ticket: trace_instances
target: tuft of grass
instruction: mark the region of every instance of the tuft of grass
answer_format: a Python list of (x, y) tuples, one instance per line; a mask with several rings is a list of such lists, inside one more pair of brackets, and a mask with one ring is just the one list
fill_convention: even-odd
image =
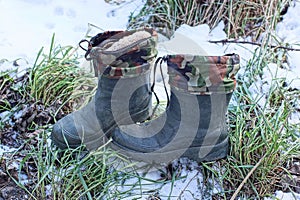
[(265, 0), (267, 1), (255, 0), (248, 1), (240, 0), (236, 1), (230, 0), (198, 0), (194, 1), (178, 0), (148, 0), (140, 12), (130, 17), (128, 28), (136, 28), (142, 26), (148, 26), (155, 27), (167, 36), (170, 37), (177, 28), (182, 24), (186, 24), (192, 26), (196, 26), (202, 24), (208, 24), (211, 29), (217, 26), (222, 21), (224, 22), (227, 35), (231, 38), (235, 38), (251, 36), (254, 41), (258, 39), (261, 33), (271, 28), (274, 30), (274, 25), (281, 20), (281, 15), (286, 12), (291, 1), (289, 0)]
[[(253, 97), (253, 92), (248, 88), (255, 87), (260, 90), (261, 85), (257, 84), (257, 80), (262, 78), (263, 72), (274, 59), (279, 58), (278, 54), (283, 59), (286, 52), (280, 52), (270, 49), (267, 45), (263, 45), (261, 48), (257, 48), (253, 53), (253, 58), (249, 60), (245, 68), (245, 73), (238, 78), (238, 86), (233, 96), (235, 104), (230, 106), (228, 115), (230, 127), (230, 145), (229, 156), (223, 160), (211, 163), (203, 163), (203, 167), (208, 171), (208, 177), (214, 179), (222, 183), (223, 191), (215, 196), (224, 199), (231, 198), (234, 193), (240, 184), (244, 187), (239, 191), (238, 197), (249, 199), (258, 199), (268, 196), (272, 196), (276, 190), (293, 191), (296, 185), (290, 183), (292, 178), (283, 180), (282, 177), (291, 175), (289, 169), (293, 162), (294, 158), (298, 157), (300, 153), (300, 147), (298, 131), (300, 129), (300, 125), (290, 124), (290, 117), (293, 112), (298, 112), (294, 106), (295, 99), (299, 98), (300, 92), (292, 90), (284, 85), (285, 79), (274, 76), (269, 84), (269, 90), (262, 96)], [(278, 67), (282, 68), (284, 60), (276, 60)], [(219, 165), (218, 170), (211, 170), (213, 165)], [(261, 98), (265, 98), (265, 104), (261, 106)], [(266, 39), (265, 44), (270, 43)], [(290, 185), (287, 189), (285, 185)]]
[(71, 46), (60, 47), (62, 46), (55, 46), (55, 36), (53, 33), (49, 53), (45, 55), (43, 47), (39, 51), (35, 62), (30, 72), (28, 88), (29, 93), (36, 101), (40, 101), (44, 104), (48, 106), (58, 101), (64, 105), (68, 103), (73, 106), (85, 104), (95, 92), (96, 84), (94, 77), (91, 73), (88, 73), (81, 68), (79, 60), (80, 58), (76, 53), (78, 49)]
[[(7, 71), (0, 73), (0, 95), (4, 95), (4, 91), (6, 91), (10, 85), (11, 86), (13, 84), (14, 80), (10, 75), (11, 72)], [(3, 98), (1, 98), (0, 101), (0, 111), (2, 112), (11, 110), (12, 108), (7, 99)]]
[(13, 181), (20, 187), (26, 191), (31, 199), (104, 199), (108, 194), (112, 196), (119, 195), (121, 194), (110, 194), (111, 189), (119, 182), (133, 175), (129, 173), (125, 174), (121, 172), (126, 170), (126, 168), (130, 168), (131, 164), (127, 163), (123, 169), (115, 170), (110, 166), (116, 166), (120, 162), (124, 161), (124, 159), (115, 153), (107, 149), (105, 145), (99, 148), (96, 152), (88, 153), (83, 150), (83, 146), (73, 149), (63, 151), (55, 148), (51, 145), (48, 142), (49, 129), (40, 133), (34, 140), (38, 140), (37, 146), (31, 144), (30, 140), (24, 145), (25, 149), (21, 148), (17, 151), (6, 161), (6, 165), (9, 166), (15, 161), (16, 156), (24, 155), (19, 164), (18, 173), (18, 178), (24, 173), (28, 178), (29, 182), (25, 184), (13, 174), (9, 172), (8, 173)]
[[(264, 157), (260, 165), (244, 186), (243, 192), (249, 196), (253, 196), (262, 197), (267, 194), (273, 193), (276, 188), (280, 188), (280, 178), (288, 160), (299, 154), (300, 149), (300, 145), (290, 141), (297, 141), (297, 136), (293, 128), (289, 126), (288, 121), (291, 111), (290, 107), (285, 100), (281, 100), (281, 104), (268, 109), (261, 109), (256, 102), (244, 95), (239, 101), (240, 105), (235, 107), (230, 110), (230, 116), (232, 124), (235, 124), (233, 131), (231, 133), (230, 142), (231, 144), (230, 155), (227, 160), (222, 162), (222, 166), (226, 168), (223, 176), (227, 190), (237, 187), (259, 160)], [(245, 105), (242, 98), (246, 98), (248, 102)]]

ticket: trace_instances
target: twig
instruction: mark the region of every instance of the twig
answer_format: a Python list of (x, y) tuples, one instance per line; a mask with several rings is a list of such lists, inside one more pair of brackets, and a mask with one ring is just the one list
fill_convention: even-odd
[(233, 195), (230, 200), (234, 200), (237, 196), (240, 191), (244, 185), (250, 177), (258, 167), (264, 159), (266, 156), (266, 155), (265, 153), (261, 159), (260, 157), (260, 159), (257, 163), (251, 170), (244, 179), (237, 189)]
[(180, 199), (186, 189), (192, 181), (192, 180), (198, 176), (199, 174), (199, 172), (197, 172), (188, 182), (184, 188), (182, 190), (179, 195), (177, 199), (178, 200)]
[[(225, 39), (223, 40), (215, 41), (209, 40), (208, 42), (217, 44), (218, 43), (226, 44), (227, 43), (245, 44), (249, 44), (258, 46), (262, 46), (262, 43), (253, 42), (245, 41), (241, 41), (231, 40)], [(271, 48), (282, 49), (290, 51), (300, 51), (300, 49), (288, 47), (281, 46), (271, 45), (266, 45)]]

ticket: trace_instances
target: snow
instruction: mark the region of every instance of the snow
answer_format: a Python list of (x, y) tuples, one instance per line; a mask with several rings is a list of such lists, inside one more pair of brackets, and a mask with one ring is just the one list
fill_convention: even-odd
[[(292, 193), (285, 193), (281, 191), (276, 191), (275, 195), (276, 197), (276, 199), (281, 200), (300, 200), (300, 194)], [(272, 200), (275, 198), (265, 198), (265, 200)]]
[[(177, 200), (180, 196), (182, 200), (197, 199), (205, 199), (204, 190), (206, 189), (203, 183), (204, 179), (202, 174), (200, 173), (199, 168), (201, 168), (197, 162), (190, 160), (186, 158), (181, 158), (173, 162), (173, 166), (178, 166), (179, 163), (181, 168), (180, 173), (180, 177), (176, 178), (177, 180), (173, 182), (172, 180), (163, 183), (159, 183), (159, 181), (162, 177), (161, 176), (161, 171), (156, 170), (152, 170), (146, 174), (143, 179), (139, 179), (135, 177), (128, 179), (122, 184), (121, 184), (116, 188), (112, 188), (112, 193), (117, 190), (119, 194), (120, 193), (130, 191), (131, 193), (130, 197), (121, 197), (125, 200), (130, 200), (134, 198), (138, 198), (145, 199), (151, 195), (155, 194), (157, 192), (160, 198), (164, 199)], [(140, 187), (142, 184), (142, 196), (141, 194)], [(138, 175), (142, 177), (142, 173)], [(201, 190), (203, 192), (197, 192)], [(211, 194), (213, 191), (210, 191)]]
[[(284, 18), (282, 22), (281, 23), (277, 25), (276, 30), (277, 35), (280, 37), (283, 42), (286, 42), (290, 44), (299, 44), (299, 39), (300, 25), (300, 21), (298, 20), (300, 16), (300, 11), (299, 13), (300, 7), (300, 6), (299, 2), (296, 2), (294, 6), (290, 7), (288, 11), (283, 17)], [(298, 59), (292, 61), (299, 64), (294, 66), (299, 66), (300, 63)], [(293, 52), (296, 53), (298, 56), (300, 52)], [(300, 46), (293, 46), (296, 48)]]
[[(120, 6), (110, 5), (99, 0), (79, 0), (75, 1), (47, 0), (16, 0), (0, 1), (1, 10), (0, 15), (0, 72), (9, 69), (16, 69), (20, 72), (32, 65), (39, 50), (43, 46), (47, 49), (50, 45), (52, 34), (55, 33), (55, 44), (77, 46), (78, 42), (86, 36), (90, 23), (104, 30), (112, 30), (125, 29), (130, 13), (139, 10), (144, 5), (142, 0), (131, 1)], [(213, 44), (207, 41), (212, 40), (219, 40), (226, 39), (226, 35), (223, 30), (225, 24), (221, 23), (210, 32), (208, 25), (201, 25), (194, 27), (183, 25), (177, 30), (174, 37), (169, 41), (162, 39), (158, 46), (159, 56), (175, 53), (186, 53), (206, 55), (219, 55), (236, 52), (241, 56), (241, 66), (245, 66), (248, 61), (252, 58), (257, 46), (246, 44), (241, 45), (235, 44)], [(273, 79), (284, 79), (288, 88), (300, 89), (300, 51), (288, 51), (288, 64), (281, 68), (275, 63), (270, 63), (264, 70), (263, 76), (250, 86), (249, 90), (252, 94), (253, 99), (257, 99), (259, 105), (264, 107)], [(204, 188), (202, 175), (197, 169), (198, 165), (189, 161), (180, 159), (181, 164), (186, 167), (181, 171), (182, 178), (174, 183), (170, 182), (163, 185), (150, 183), (144, 179), (142, 183), (148, 183), (142, 191), (154, 191), (159, 190), (159, 196), (165, 199), (170, 196), (176, 200), (180, 194), (183, 199), (204, 199), (202, 192)], [(294, 7), (290, 7), (287, 13), (277, 27), (276, 34), (280, 41), (292, 44), (294, 48), (300, 48), (300, 3), (296, 2)], [(274, 195), (279, 199), (300, 199), (300, 194), (284, 193), (278, 190)], [(166, 99), (165, 92), (162, 85), (162, 80), (158, 72), (156, 90), (162, 99)], [(125, 181), (126, 186), (119, 186), (114, 189), (126, 191), (138, 181), (133, 178)], [(17, 150), (0, 144), (0, 158), (7, 152), (12, 152)], [(292, 113), (289, 123), (300, 124), (300, 113)], [(160, 176), (159, 171), (153, 171), (147, 175), (147, 179), (158, 180)], [(216, 183), (215, 188), (211, 188), (211, 193), (222, 190)], [(237, 76), (243, 76), (246, 70), (242, 67)], [(5, 118), (10, 112), (2, 112), (0, 118)], [(13, 66), (13, 61), (18, 59), (19, 66)], [(150, 195), (145, 192), (142, 198), (146, 198)], [(94, 33), (102, 31), (93, 27)], [(47, 192), (51, 193), (51, 187), (48, 185)], [(141, 190), (135, 196), (141, 197)], [(299, 99), (296, 103), (299, 109)], [(166, 70), (164, 74), (167, 80)], [(17, 112), (16, 117), (21, 114)]]
[(50, 0), (11, 0), (9, 1), (0, 1), (1, 12), (0, 13), (0, 51), (1, 59), (13, 60), (19, 58), (23, 58), (32, 63), (41, 47), (49, 47), (51, 40), (52, 34), (55, 33), (55, 42), (64, 46), (69, 45), (76, 46), (80, 40), (84, 38), (88, 30), (88, 23), (95, 25), (104, 30), (125, 29), (129, 16), (131, 12), (141, 8), (143, 4), (141, 0), (134, 1), (130, 3), (123, 4), (121, 9), (117, 6), (110, 5), (99, 0), (82, 0), (72, 1)]
[(8, 146), (2, 145), (0, 143), (0, 159), (4, 157), (5, 157), (5, 153), (12, 153), (18, 149), (16, 149)]
[(9, 120), (9, 117), (11, 113), (10, 111), (5, 111), (1, 113), (0, 114), (0, 118), (2, 122), (5, 122)]
[(161, 189), (160, 196), (163, 197), (173, 196), (174, 197), (169, 199), (178, 199), (178, 197), (181, 197), (181, 199), (187, 199), (185, 200), (192, 199), (202, 199), (202, 194), (194, 191), (199, 191), (200, 188), (203, 183), (203, 178), (199, 171), (195, 170), (194, 171), (190, 171), (188, 172), (184, 171), (185, 174), (186, 172), (187, 177), (182, 180), (177, 180), (174, 184), (173, 186), (172, 183), (167, 184)]
[[(296, 0), (294, 6), (291, 6), (288, 11), (283, 17), (283, 21), (278, 24), (276, 28), (276, 34), (280, 39), (281, 41), (292, 45), (293, 48), (295, 48), (299, 49), (300, 45), (300, 23), (299, 19), (300, 15), (299, 9), (300, 11), (300, 2)], [(289, 51), (288, 53), (288, 57), (289, 65), (291, 72), (299, 78), (300, 76), (300, 51)], [(299, 88), (299, 85), (296, 87)], [(289, 76), (286, 78), (290, 78)]]

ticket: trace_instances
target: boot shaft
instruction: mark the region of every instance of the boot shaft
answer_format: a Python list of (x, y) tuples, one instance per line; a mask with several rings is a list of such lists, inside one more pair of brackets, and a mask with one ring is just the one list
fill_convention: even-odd
[[(209, 56), (177, 55), (169, 55), (164, 58), (167, 63), (168, 68), (169, 82), (171, 89), (171, 97), (175, 92), (178, 97), (186, 99), (180, 103), (182, 104), (191, 102), (193, 98), (197, 98), (197, 105), (184, 106), (188, 109), (182, 109), (180, 104), (172, 106), (181, 111), (180, 116), (189, 116), (189, 114), (187, 113), (196, 112), (195, 106), (197, 106), (199, 111), (199, 116), (193, 116), (198, 118), (199, 123), (197, 128), (198, 132), (191, 146), (196, 146), (200, 144), (205, 146), (222, 141), (227, 137), (227, 132), (226, 115), (229, 103), (233, 92), (236, 86), (235, 74), (239, 69), (239, 56), (236, 54), (230, 54), (223, 56)], [(170, 104), (179, 102), (177, 101), (172, 101), (172, 96)], [(195, 127), (195, 125), (190, 125)]]
[[(98, 87), (95, 96), (90, 103), (81, 109), (70, 114), (57, 122), (54, 126), (51, 137), (54, 143), (58, 146), (63, 149), (70, 147), (75, 148), (84, 143), (88, 150), (94, 150), (103, 144), (110, 130), (120, 124), (127, 124), (144, 121), (148, 118), (151, 108), (150, 74), (151, 62), (155, 57), (157, 53), (156, 47), (157, 37), (156, 32), (150, 29), (142, 29), (134, 31), (109, 31), (95, 35), (90, 41), (86, 40), (80, 41), (79, 46), (86, 51), (85, 57), (94, 67), (95, 75), (98, 76)], [(87, 50), (81, 46), (85, 42), (89, 43)]]
[(152, 95), (150, 87), (150, 69), (148, 71), (138, 76), (127, 78), (110, 78), (103, 76), (99, 79), (98, 84), (98, 89), (95, 95), (95, 105), (97, 118), (101, 126), (103, 131), (109, 136), (109, 132), (111, 131), (115, 124), (120, 125), (128, 124), (132, 124), (138, 122), (142, 122), (149, 118), (151, 114), (152, 110)]
[(98, 85), (98, 89), (95, 97), (96, 109), (96, 114), (103, 131), (108, 134), (115, 124), (120, 125), (144, 121), (149, 117), (152, 105), (152, 95), (150, 89), (150, 72), (151, 64), (157, 54), (156, 46), (157, 42), (157, 36), (155, 31), (151, 29), (139, 29), (141, 30), (105, 33), (105, 41), (96, 37), (102, 37), (102, 35), (95, 36), (91, 41), (92, 47), (89, 54), (89, 58), (97, 72), (99, 78)]
[[(222, 56), (208, 56), (180, 55), (168, 55), (162, 58), (167, 63), (169, 79), (169, 83), (171, 91), (169, 110), (172, 110), (172, 114), (169, 114), (171, 120), (178, 120), (178, 117), (184, 114), (180, 112), (187, 112), (186, 116), (195, 110), (195, 106), (197, 106), (200, 112), (199, 119), (200, 123), (199, 124), (200, 128), (204, 129), (211, 125), (218, 126), (218, 123), (213, 123), (212, 118), (221, 124), (225, 121), (225, 116), (230, 99), (236, 85), (235, 75), (239, 68), (239, 57), (237, 54), (233, 54)], [(188, 109), (181, 110), (180, 104), (189, 104), (193, 99), (197, 99), (197, 105), (184, 106)]]

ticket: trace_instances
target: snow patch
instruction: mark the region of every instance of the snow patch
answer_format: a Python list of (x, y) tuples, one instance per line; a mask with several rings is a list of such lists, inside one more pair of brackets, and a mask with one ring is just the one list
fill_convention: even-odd
[[(281, 191), (276, 191), (274, 197), (276, 197), (276, 199), (281, 200), (300, 200), (300, 194), (292, 193), (285, 193)], [(273, 198), (264, 198), (264, 200), (272, 200), (275, 198), (271, 197)]]
[(0, 13), (0, 56), (0, 60), (4, 58), (9, 60), (13, 60), (19, 58), (24, 58), (32, 64), (38, 52), (42, 46), (49, 48), (53, 32), (56, 36), (55, 39), (56, 43), (65, 46), (70, 45), (77, 46), (78, 42), (85, 37), (88, 29), (88, 23), (93, 24), (105, 30), (121, 29), (125, 30), (129, 17), (132, 12), (137, 12), (141, 9), (145, 2), (138, 0), (123, 4), (121, 8), (115, 5), (111, 5), (99, 0), (81, 1), (72, 2), (56, 0), (17, 0), (15, 1), (0, 1), (1, 12)]
[(18, 149), (14, 148), (0, 144), (0, 158), (5, 156), (3, 155), (6, 153), (11, 153), (17, 150)]

